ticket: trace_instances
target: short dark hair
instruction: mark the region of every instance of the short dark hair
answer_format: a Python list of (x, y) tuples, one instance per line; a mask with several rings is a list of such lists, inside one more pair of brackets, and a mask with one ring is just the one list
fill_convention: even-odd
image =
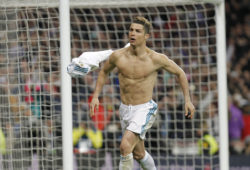
[(151, 27), (151, 23), (144, 17), (140, 16), (136, 16), (133, 20), (132, 24), (133, 23), (135, 23), (143, 25), (145, 33), (145, 34), (149, 34)]

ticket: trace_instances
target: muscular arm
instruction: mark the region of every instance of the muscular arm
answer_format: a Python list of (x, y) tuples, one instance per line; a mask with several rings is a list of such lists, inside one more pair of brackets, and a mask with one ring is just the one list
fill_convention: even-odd
[[(167, 56), (163, 56), (163, 68), (167, 71), (171, 73), (176, 75), (179, 80), (179, 82), (181, 86), (183, 93), (185, 101), (185, 115), (189, 117), (189, 118), (193, 118), (192, 117), (194, 113), (195, 109), (192, 103), (190, 98), (188, 82), (186, 76), (186, 75), (182, 69), (173, 61), (168, 58)], [(190, 112), (190, 115), (187, 114)]]
[(91, 103), (90, 110), (90, 116), (93, 116), (94, 114), (95, 109), (98, 109), (99, 107), (99, 102), (98, 98), (105, 83), (109, 73), (115, 68), (115, 64), (114, 63), (115, 57), (114, 52), (110, 57), (105, 63), (103, 68), (100, 70), (97, 81), (93, 96)]

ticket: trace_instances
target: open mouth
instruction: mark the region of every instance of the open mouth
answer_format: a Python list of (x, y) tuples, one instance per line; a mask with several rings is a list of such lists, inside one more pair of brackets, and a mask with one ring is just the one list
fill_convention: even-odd
[(130, 42), (131, 40), (132, 42), (136, 40), (135, 38), (130, 38)]

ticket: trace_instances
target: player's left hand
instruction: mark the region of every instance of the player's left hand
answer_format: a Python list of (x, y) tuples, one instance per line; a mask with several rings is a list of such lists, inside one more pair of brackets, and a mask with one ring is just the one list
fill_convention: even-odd
[(185, 103), (185, 116), (190, 119), (194, 116), (195, 108), (191, 101), (189, 101)]

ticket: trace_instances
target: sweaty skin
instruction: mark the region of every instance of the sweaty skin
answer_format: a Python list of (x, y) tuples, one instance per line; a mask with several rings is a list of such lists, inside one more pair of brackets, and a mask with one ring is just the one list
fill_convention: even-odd
[(159, 67), (159, 65), (153, 64), (157, 54), (151, 50), (147, 49), (145, 56), (139, 57), (134, 56), (129, 54), (129, 50), (125, 48), (114, 53), (114, 64), (118, 68), (119, 72), (118, 73), (120, 85), (120, 90), (122, 103), (129, 105), (129, 104), (134, 105), (145, 103), (152, 99), (153, 88), (155, 84), (157, 75), (157, 70)]
[[(182, 89), (185, 101), (185, 114), (188, 118), (192, 118), (194, 113), (195, 109), (190, 99), (188, 83), (186, 76), (183, 70), (165, 55), (156, 52), (150, 49), (146, 45), (146, 41), (149, 37), (149, 33), (146, 33), (143, 25), (137, 23), (133, 23), (130, 25), (129, 36), (129, 40), (130, 46), (126, 48), (120, 49), (112, 53), (111, 55), (104, 65), (99, 74), (91, 103), (90, 112), (90, 116), (94, 115), (95, 111), (99, 106), (99, 102), (98, 98), (109, 74), (114, 68), (118, 68), (118, 73), (120, 89), (121, 102), (126, 105), (135, 105), (147, 103), (152, 99), (153, 89), (156, 81), (158, 69), (163, 69), (177, 76)], [(145, 156), (145, 151), (144, 140), (140, 139), (139, 135), (129, 130), (124, 131), (120, 146), (120, 152), (122, 157), (129, 156), (132, 152), (134, 160), (142, 160)], [(120, 166), (126, 166), (126, 163), (120, 161)], [(128, 161), (129, 167), (132, 161)]]
[(185, 101), (185, 115), (187, 116), (189, 111), (190, 113), (189, 118), (192, 118), (195, 109), (191, 102), (188, 87), (188, 83), (184, 71), (175, 63), (166, 56), (166, 55), (158, 53), (146, 47), (146, 41), (148, 37), (148, 34), (144, 34), (143, 27), (141, 24), (132, 23), (130, 27), (129, 35), (130, 43), (130, 47), (120, 49), (113, 52), (108, 61), (104, 65), (99, 74), (96, 86), (91, 104), (90, 116), (93, 116), (95, 108), (98, 108), (99, 104), (98, 97), (106, 80), (108, 75), (114, 68), (118, 69), (119, 80), (120, 90), (120, 94), (122, 102), (127, 105), (133, 105), (142, 104), (147, 102), (152, 99), (153, 90), (156, 80), (157, 76), (157, 72), (159, 69), (163, 69), (171, 73), (176, 75), (182, 88)]

